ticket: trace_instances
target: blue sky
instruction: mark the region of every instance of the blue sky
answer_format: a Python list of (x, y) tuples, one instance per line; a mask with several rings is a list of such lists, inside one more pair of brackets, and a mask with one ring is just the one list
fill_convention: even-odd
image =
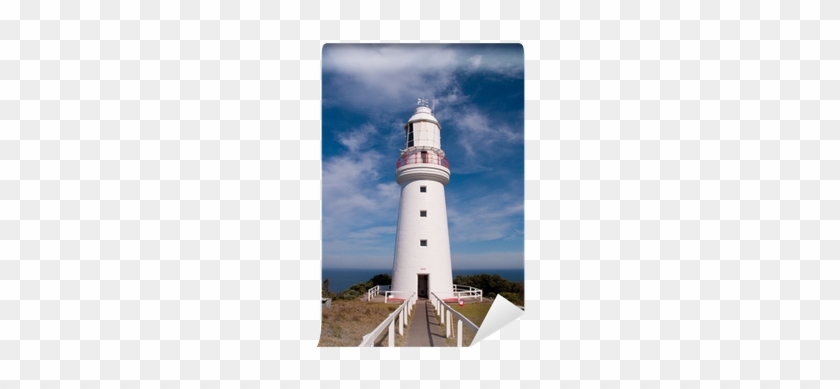
[(414, 112), (418, 98), (435, 99), (435, 115), (442, 127), (442, 147), (450, 161), (451, 181), (445, 186), (453, 269), (523, 268), (524, 191), (524, 53), (519, 44), (399, 45), (324, 45), (322, 56), (322, 118), (323, 268), (367, 268), (386, 269), (392, 267), (400, 189), (394, 178), (395, 164), (404, 145), (404, 125)]

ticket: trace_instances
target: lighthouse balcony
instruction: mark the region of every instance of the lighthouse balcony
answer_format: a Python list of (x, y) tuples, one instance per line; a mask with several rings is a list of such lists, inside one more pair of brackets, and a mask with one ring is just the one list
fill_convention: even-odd
[(449, 168), (449, 162), (447, 158), (433, 153), (416, 153), (404, 156), (399, 158), (396, 163), (396, 168), (398, 169), (404, 166), (414, 164), (428, 164), (437, 165)]

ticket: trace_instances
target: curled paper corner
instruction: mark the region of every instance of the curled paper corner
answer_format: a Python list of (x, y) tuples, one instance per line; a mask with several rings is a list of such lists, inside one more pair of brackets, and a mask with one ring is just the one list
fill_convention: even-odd
[(501, 295), (497, 295), (494, 300), (488, 312), (470, 346), (474, 346), (485, 338), (518, 319), (518, 318), (524, 314), (524, 310), (510, 302)]

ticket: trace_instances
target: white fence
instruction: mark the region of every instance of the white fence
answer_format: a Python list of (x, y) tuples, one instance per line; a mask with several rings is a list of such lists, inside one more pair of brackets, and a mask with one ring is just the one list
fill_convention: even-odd
[(483, 301), (483, 293), (482, 289), (464, 285), (453, 285), (453, 291), (454, 295), (460, 299), (465, 298), (477, 298), (481, 301)]
[(381, 286), (377, 285), (368, 290), (367, 295), (367, 301), (371, 301), (374, 296), (378, 296), (380, 287)]
[(408, 317), (415, 305), (417, 298), (415, 293), (408, 298), (378, 326), (371, 332), (364, 336), (362, 341), (359, 347), (373, 347), (374, 342), (387, 327), (389, 332), (388, 338), (389, 342), (388, 347), (395, 347), (395, 324), (398, 324), (398, 331), (400, 335), (404, 335), (404, 326), (408, 326)]
[(478, 327), (465, 317), (447, 304), (435, 294), (431, 292), (432, 301), (436, 311), (436, 314), (442, 318), (441, 322), (443, 323), (446, 329), (446, 337), (448, 338), (453, 335), (452, 326), (453, 318), (457, 320), (457, 333), (456, 337), (457, 343), (457, 347), (462, 347), (463, 341), (463, 326), (466, 325), (468, 330), (472, 331), (475, 335), (478, 331)]
[[(387, 301), (387, 297), (390, 290), (391, 285), (377, 285), (367, 290), (367, 301), (372, 301), (376, 297), (382, 295), (386, 295), (386, 303)], [(403, 292), (397, 292), (400, 293), (405, 293)]]
[[(408, 296), (409, 292), (403, 291), (389, 291), (391, 290), (384, 292), (385, 298), (384, 302), (388, 302), (389, 299), (396, 298), (407, 298), (405, 297), (398, 297), (401, 296)], [(416, 298), (416, 293), (414, 293), (410, 296), (415, 296), (415, 300)]]

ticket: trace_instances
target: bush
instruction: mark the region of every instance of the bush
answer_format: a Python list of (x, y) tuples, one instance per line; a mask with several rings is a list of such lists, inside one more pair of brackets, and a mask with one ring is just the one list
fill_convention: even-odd
[(482, 289), (485, 297), (493, 298), (500, 293), (507, 299), (516, 304), (523, 305), (524, 299), (524, 282), (515, 282), (509, 281), (496, 274), (478, 274), (476, 275), (458, 276), (453, 279), (453, 283), (461, 285), (466, 285)]
[(390, 285), (392, 281), (391, 276), (385, 273), (376, 275), (372, 278), (365, 282), (361, 282), (353, 285), (342, 292), (338, 293), (339, 296), (344, 296), (349, 294), (354, 297), (341, 297), (339, 298), (350, 299), (366, 294), (368, 290), (377, 285)]
[(521, 299), (519, 295), (514, 293), (508, 292), (502, 292), (498, 294), (516, 305), (523, 306), (525, 302)]
[(392, 277), (388, 274), (386, 274), (382, 273), (384, 274), (379, 274), (375, 276), (369, 281), (372, 285), (371, 287), (375, 286), (376, 285), (390, 285), (392, 282)]

